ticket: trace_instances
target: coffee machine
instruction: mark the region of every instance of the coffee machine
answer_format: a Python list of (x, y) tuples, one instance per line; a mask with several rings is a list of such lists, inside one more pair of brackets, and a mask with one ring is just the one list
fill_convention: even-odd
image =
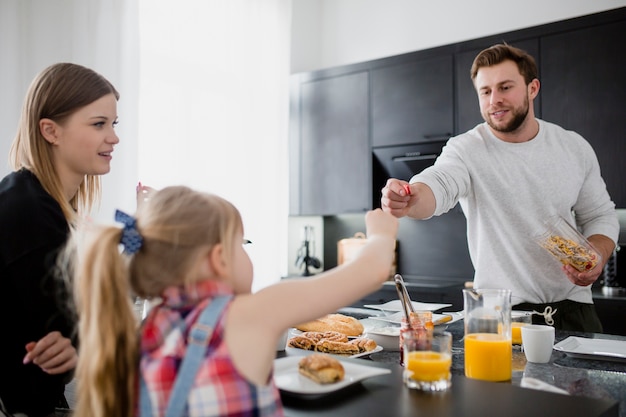
[(626, 295), (626, 209), (617, 209), (618, 218), (620, 223), (620, 232), (617, 247), (605, 265), (602, 277), (602, 294), (609, 296)]
[(626, 294), (626, 244), (618, 244), (614, 252), (605, 265), (602, 280), (602, 293), (607, 296), (624, 295)]

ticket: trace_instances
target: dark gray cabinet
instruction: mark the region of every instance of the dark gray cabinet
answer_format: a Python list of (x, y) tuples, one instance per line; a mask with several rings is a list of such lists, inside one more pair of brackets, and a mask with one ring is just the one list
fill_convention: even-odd
[(543, 99), (542, 114), (544, 119), (560, 125), (567, 129), (576, 131), (588, 140), (596, 152), (607, 188), (617, 207), (626, 207), (626, 120), (624, 108), (626, 100), (626, 20), (614, 22), (541, 37), (541, 55), (542, 95)]
[(377, 147), (381, 146), (400, 145), (444, 140), (449, 138), (453, 131), (453, 68), (452, 53), (443, 55), (426, 57), (416, 57), (407, 62), (375, 69), (371, 71), (371, 112), (372, 146)]
[(526, 50), (537, 59), (542, 87), (535, 103), (536, 116), (580, 133), (590, 142), (596, 152), (607, 187), (617, 207), (626, 207), (626, 121), (623, 108), (626, 97), (626, 53), (626, 7), (609, 11), (459, 43), (372, 61), (292, 76), (290, 127), (290, 215), (332, 215), (362, 212), (378, 205), (382, 180), (373, 150), (436, 142), (466, 131), (482, 122), (477, 97), (469, 75), (473, 59), (480, 50), (503, 41)]
[(291, 179), (299, 182), (299, 202), (296, 214), (307, 215), (331, 215), (340, 213), (363, 212), (371, 207), (371, 190), (369, 186), (371, 174), (371, 162), (369, 140), (368, 72), (364, 71), (303, 82), (298, 86), (300, 95), (299, 138), (299, 177)]

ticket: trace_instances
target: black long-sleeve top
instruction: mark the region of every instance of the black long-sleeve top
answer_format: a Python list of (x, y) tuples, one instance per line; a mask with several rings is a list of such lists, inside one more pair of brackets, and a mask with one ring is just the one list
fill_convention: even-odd
[(33, 363), (24, 365), (22, 361), (26, 353), (25, 345), (30, 342), (37, 341), (50, 332), (57, 330), (66, 337), (74, 337), (74, 322), (68, 308), (69, 302), (67, 289), (53, 273), (57, 255), (68, 239), (69, 227), (60, 206), (43, 188), (34, 174), (27, 170), (21, 170), (7, 175), (0, 183), (0, 396), (9, 412), (21, 412), (33, 417), (46, 415), (53, 411), (64, 391), (65, 384), (71, 375), (48, 375)]

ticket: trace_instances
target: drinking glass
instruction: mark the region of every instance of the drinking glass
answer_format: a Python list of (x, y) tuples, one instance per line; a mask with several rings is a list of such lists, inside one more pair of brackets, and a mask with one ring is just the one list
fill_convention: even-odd
[(512, 376), (511, 308), (511, 291), (504, 289), (463, 289), (465, 319), (464, 320), (465, 373), (465, 377), (489, 381), (509, 381)]
[(512, 345), (522, 345), (522, 335), (521, 328), (532, 323), (532, 312), (524, 311), (512, 311), (511, 324)]
[(452, 338), (451, 333), (445, 332), (434, 334), (432, 330), (424, 331), (407, 330), (404, 334), (404, 343), (403, 348), (404, 352), (405, 366), (403, 373), (403, 381), (408, 388), (426, 391), (443, 391), (449, 388), (451, 384)]

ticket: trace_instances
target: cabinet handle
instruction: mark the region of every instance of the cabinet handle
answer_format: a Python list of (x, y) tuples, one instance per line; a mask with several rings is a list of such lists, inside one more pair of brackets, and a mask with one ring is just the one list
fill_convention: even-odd
[(396, 156), (392, 157), (392, 161), (397, 162), (403, 162), (414, 161), (435, 159), (439, 156), (436, 154), (425, 154), (423, 155), (418, 152), (413, 152), (400, 156)]
[(447, 133), (439, 134), (427, 134), (423, 136), (425, 138), (423, 139), (436, 140), (446, 140), (448, 139), (453, 135), (449, 132), (445, 132)]

